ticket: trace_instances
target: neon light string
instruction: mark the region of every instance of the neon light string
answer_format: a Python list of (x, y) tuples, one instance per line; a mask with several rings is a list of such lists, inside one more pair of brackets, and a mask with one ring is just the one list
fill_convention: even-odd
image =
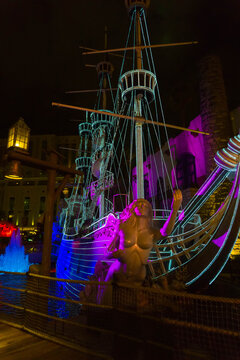
[(79, 266), (79, 264), (77, 265), (73, 263), (71, 263), (70, 270), (69, 270), (71, 278), (74, 279), (76, 277), (80, 277), (80, 275), (81, 273), (81, 277), (85, 276), (91, 276), (92, 274), (93, 269), (94, 271), (94, 266), (90, 267), (88, 267), (88, 271), (84, 271), (81, 266), (81, 263)]
[[(102, 250), (106, 250), (107, 245), (103, 246), (96, 247), (91, 249), (92, 248), (87, 248), (79, 247), (81, 248), (72, 249), (71, 254), (72, 252), (73, 256), (85, 256), (100, 255), (104, 255), (104, 251), (103, 253)], [(111, 239), (107, 240), (105, 241), (107, 242)]]
[[(117, 164), (114, 161), (113, 165), (116, 173), (118, 173), (117, 179), (119, 175), (119, 173), (121, 173), (121, 177), (123, 181), (123, 185), (125, 189), (126, 193), (128, 190), (123, 174), (122, 171), (121, 166), (118, 166), (118, 169), (116, 169)], [(117, 180), (118, 192), (120, 193), (121, 191), (119, 182)], [(117, 155), (115, 151), (114, 150), (115, 158), (117, 158)]]
[[(167, 140), (167, 144), (170, 155), (171, 164), (173, 171), (174, 178), (176, 186), (177, 190), (178, 188), (178, 184), (177, 180), (176, 173), (173, 160), (172, 151), (169, 145), (169, 140), (166, 126), (164, 126), (165, 134)], [(160, 94), (160, 90), (159, 89), (158, 82), (156, 85), (157, 93), (159, 100), (161, 112), (162, 118), (164, 124), (166, 123), (165, 118), (162, 102)]]
[[(151, 44), (147, 43), (146, 42), (145, 35), (143, 25), (141, 17), (140, 19), (140, 24), (142, 37), (144, 45), (144, 46), (149, 45)], [(148, 50), (147, 48), (143, 49), (145, 50), (146, 58), (147, 58), (148, 68), (151, 72), (152, 71), (150, 62), (148, 54)]]
[[(197, 277), (193, 279), (185, 285), (190, 285), (194, 282), (202, 275), (211, 267), (214, 262), (215, 258), (209, 263), (209, 264)], [(210, 243), (212, 242), (212, 237), (215, 235), (213, 234), (209, 241), (206, 245), (206, 246)], [(193, 257), (197, 257), (199, 253), (198, 253)], [(202, 248), (201, 252), (203, 250)]]
[[(225, 262), (224, 262), (214, 278), (209, 282), (209, 286), (210, 285), (215, 281), (218, 276), (222, 271), (226, 264), (228, 260), (233, 248), (235, 244), (235, 242), (238, 236), (238, 235), (237, 233), (236, 237), (235, 241), (234, 241), (230, 251), (229, 252), (227, 257), (226, 258)], [(234, 218), (235, 218), (238, 206), (239, 206), (240, 192), (238, 189), (237, 204), (235, 207), (235, 211), (236, 211), (234, 214)]]
[[(120, 134), (119, 143), (121, 140), (122, 147), (121, 152), (121, 156), (119, 162), (118, 160), (119, 164), (120, 165), (122, 157), (123, 156), (124, 156), (125, 164), (126, 168), (128, 172), (129, 173), (126, 156), (125, 151), (125, 144), (126, 140), (127, 129), (129, 125), (129, 121), (127, 120), (125, 120), (125, 129), (124, 140), (122, 140), (122, 136)], [(119, 172), (121, 172), (123, 181), (124, 181), (124, 185), (127, 192), (127, 193), (129, 192), (129, 188), (127, 188), (125, 181), (125, 179), (122, 173), (122, 169), (119, 165), (117, 176), (118, 179), (119, 175)], [(117, 158), (117, 149), (118, 148), (114, 149), (116, 158)], [(130, 113), (130, 107), (129, 105), (128, 113)], [(129, 182), (129, 186), (131, 186), (131, 182)]]
[[(160, 175), (160, 174), (158, 170), (157, 161), (156, 163), (156, 158), (155, 153), (152, 157), (154, 161), (155, 169), (157, 174), (158, 180), (157, 178), (157, 183), (159, 183), (159, 186), (160, 184), (160, 179), (159, 181)], [(161, 186), (160, 186), (159, 187), (160, 190), (163, 203), (163, 206), (166, 211), (167, 208), (167, 203), (166, 198), (164, 198), (163, 190)], [(153, 145), (151, 141), (149, 141), (149, 143), (152, 149), (151, 148), (152, 152), (151, 150), (152, 154), (154, 152), (153, 149)], [(150, 138), (151, 134), (150, 136), (149, 126), (148, 128), (148, 134)], [(166, 196), (166, 192), (165, 190), (165, 194)], [(164, 174), (163, 177), (164, 179)]]
[[(133, 47), (135, 47), (136, 43), (136, 9), (135, 9), (132, 15), (133, 18), (134, 16), (134, 20), (133, 35)], [(132, 69), (135, 69), (135, 55), (136, 51), (134, 48), (133, 53), (133, 62)]]
[[(210, 263), (208, 265), (202, 272), (200, 272), (198, 276), (194, 278), (186, 284), (188, 286), (192, 284), (194, 282), (209, 269), (216, 260), (220, 254), (223, 248), (224, 247), (221, 247)], [(216, 234), (220, 227), (228, 211), (227, 211), (232, 201), (233, 195), (231, 196), (231, 200), (228, 205), (227, 209), (224, 214), (224, 215), (218, 225), (213, 236)], [(238, 164), (237, 174), (235, 178), (234, 185), (235, 183), (235, 189), (236, 191), (236, 187), (239, 181), (239, 166)], [(234, 213), (230, 224), (230, 228), (229, 229), (231, 229), (232, 224), (236, 213), (236, 206), (234, 209)], [(237, 199), (237, 202), (239, 202), (239, 199)], [(228, 234), (229, 234), (230, 230), (229, 231), (228, 229)]]
[[(152, 172), (150, 172), (146, 174), (148, 177), (148, 183), (151, 194), (153, 194), (153, 176)], [(144, 135), (143, 137), (143, 151), (145, 154), (145, 161), (147, 161), (147, 156), (146, 143)], [(144, 175), (144, 182), (145, 180), (145, 173)], [(152, 173), (152, 178), (151, 176)], [(145, 197), (146, 199), (146, 194)], [(150, 173), (150, 177), (149, 175)], [(148, 143), (149, 145), (149, 142)]]
[(73, 291), (69, 289), (69, 287), (72, 288), (74, 287), (68, 283), (66, 287), (67, 287), (67, 291), (69, 291), (73, 296), (75, 298), (79, 299), (79, 293), (77, 296), (76, 292), (78, 290), (74, 288), (74, 293)]
[[(203, 205), (208, 199), (214, 191), (218, 188), (221, 183), (217, 184), (216, 185), (214, 188), (213, 187), (211, 193), (208, 193), (208, 196), (204, 196), (206, 197), (201, 199), (197, 202), (195, 202), (193, 207), (186, 213), (186, 210), (184, 210), (185, 214), (184, 218), (182, 222), (176, 225), (179, 226), (183, 227), (188, 223), (189, 219), (193, 216), (193, 214), (198, 212)], [(194, 199), (196, 199), (195, 197)]]
[(132, 173), (132, 162), (133, 146), (134, 132), (134, 128), (133, 124), (131, 124), (130, 139), (130, 148), (129, 165), (129, 171), (128, 176), (129, 176), (128, 180), (129, 186), (128, 198), (128, 202), (129, 204), (130, 196), (130, 192), (133, 192), (132, 185), (131, 177)]
[[(162, 168), (162, 173), (163, 175), (166, 174), (170, 187), (173, 194), (173, 190), (170, 177), (168, 172), (164, 156), (163, 157), (162, 146), (160, 142), (160, 136), (159, 138), (156, 130), (156, 126), (154, 125), (153, 127), (156, 138), (158, 142), (160, 156)], [(164, 191), (165, 195), (165, 204), (168, 204), (167, 203), (167, 197), (166, 192), (167, 194), (166, 187), (165, 176), (163, 176)], [(153, 117), (148, 103), (147, 102), (149, 113), (150, 118), (153, 122)], [(164, 197), (162, 194), (162, 198), (164, 199)], [(166, 210), (167, 208), (167, 206), (165, 205)], [(154, 110), (157, 111), (157, 108)]]
[(200, 196), (206, 193), (206, 190), (208, 190), (210, 185), (214, 184), (213, 183), (216, 179), (219, 174), (220, 173), (222, 172), (221, 168), (217, 167), (219, 168), (215, 168), (215, 169), (208, 179), (205, 182), (197, 192), (195, 195), (198, 196)]
[[(124, 152), (125, 148), (126, 138), (128, 127), (129, 120), (124, 123), (126, 124), (125, 129), (123, 136), (123, 140), (120, 134), (121, 141), (121, 145), (122, 145), (119, 161), (119, 171), (121, 167), (121, 165), (120, 167), (123, 156), (124, 157), (126, 169), (128, 167), (126, 157), (125, 150)], [(118, 172), (117, 177), (118, 179), (119, 174)]]
[[(117, 122), (116, 120), (116, 125), (114, 131), (114, 135), (112, 143), (114, 147), (116, 151), (118, 147), (118, 143), (115, 146), (115, 148), (114, 145), (116, 136), (118, 133), (119, 128), (120, 124), (120, 123), (119, 119)], [(114, 157), (113, 155), (110, 161), (110, 168), (112, 168), (114, 160), (115, 160)], [(123, 105), (120, 112), (122, 112), (124, 110), (124, 106)], [(124, 125), (124, 121), (122, 125), (123, 127)], [(120, 139), (118, 139), (118, 141), (119, 143)]]
[[(183, 221), (176, 224), (176, 228), (180, 226), (184, 226), (192, 215), (198, 211), (208, 199), (220, 185), (226, 178), (228, 176), (229, 172), (226, 173), (223, 169), (219, 174), (215, 181), (211, 182), (211, 185), (207, 190), (204, 196), (204, 197), (199, 198), (196, 194), (193, 198), (188, 205), (184, 210), (184, 212), (185, 216)], [(198, 190), (201, 192), (201, 188), (206, 186), (205, 185), (205, 184)], [(174, 234), (175, 230), (173, 230)]]
[(223, 148), (222, 150), (226, 155), (227, 156), (231, 158), (235, 161), (237, 161), (237, 154), (232, 155), (232, 153), (228, 150), (230, 149), (227, 149)]
[[(84, 253), (85, 256), (85, 254), (84, 251), (89, 250), (104, 249), (106, 249), (106, 246), (101, 246), (97, 247), (88, 247), (90, 248), (81, 247), (81, 253)], [(103, 239), (102, 241), (104, 241)]]
[[(154, 209), (156, 207), (155, 203), (155, 199), (156, 195), (154, 193), (154, 180), (153, 171), (150, 171), (149, 172), (150, 188), (153, 200), (152, 205)], [(150, 148), (152, 144), (151, 142), (151, 138), (149, 130), (149, 127), (147, 127), (147, 135), (148, 149), (149, 153), (150, 155), (151, 154), (151, 150)], [(152, 157), (153, 156), (149, 155), (148, 159), (151, 161), (149, 161), (150, 163), (151, 169), (153, 170), (152, 167)], [(147, 159), (146, 160), (147, 162)]]
[(110, 93), (111, 95), (112, 105), (115, 113), (114, 101), (115, 103), (112, 89), (112, 86), (110, 76), (108, 72), (107, 74), (107, 78), (109, 86), (109, 88), (111, 89)]
[[(187, 261), (182, 264), (183, 265), (187, 264), (190, 261), (198, 255), (200, 251), (202, 251), (211, 241), (211, 237), (210, 237), (208, 241), (204, 240), (205, 243), (206, 241), (206, 244), (204, 244), (202, 239), (201, 237), (197, 243), (197, 244), (192, 245), (186, 249), (188, 250), (193, 246), (197, 247), (202, 246), (202, 247), (199, 252), (195, 254)], [(214, 219), (216, 216), (216, 214), (214, 214), (210, 220), (206, 221), (203, 225), (203, 228), (205, 225), (205, 229), (207, 225), (206, 224), (210, 222), (214, 225), (216, 223)], [(185, 252), (186, 248), (183, 248), (183, 251), (178, 253), (178, 257), (179, 256), (185, 255)], [(199, 233), (199, 229), (195, 229), (188, 232), (189, 234), (193, 232), (195, 230), (197, 235)], [(209, 236), (211, 236), (211, 235), (212, 227), (210, 227), (208, 231), (209, 232)], [(161, 259), (163, 261), (164, 261), (168, 260), (166, 256)], [(189, 239), (184, 239), (184, 245), (186, 245), (186, 243), (188, 240)], [(172, 245), (176, 246), (177, 242), (173, 242)], [(165, 253), (167, 249), (168, 251), (168, 248), (165, 248)], [(185, 234), (182, 235), (185, 236)], [(192, 241), (191, 238), (190, 241)], [(159, 244), (158, 247), (160, 246)], [(195, 250), (194, 248), (193, 250)], [(203, 235), (204, 237), (204, 234)]]
[[(75, 276), (81, 278), (79, 279), (84, 279), (83, 277), (77, 274), (77, 270), (78, 266), (75, 267), (74, 265), (76, 264), (71, 263), (71, 264), (69, 272), (72, 280), (72, 274), (75, 273)], [(88, 275), (86, 276), (91, 276), (92, 274), (92, 272), (87, 272), (82, 270), (80, 265), (80, 273), (83, 274)], [(95, 267), (91, 268), (94, 269), (94, 268)]]
[[(89, 269), (89, 265), (83, 265), (81, 262), (81, 267)], [(72, 260), (74, 264), (74, 265), (78, 266), (79, 264), (79, 260), (77, 257), (77, 261), (78, 261), (76, 265), (74, 262), (75, 259), (72, 259)], [(91, 262), (90, 261), (92, 262), (92, 260), (87, 260), (87, 262)], [(82, 260), (81, 261), (82, 263)]]
[[(223, 164), (219, 166), (226, 168), (225, 169), (232, 171), (230, 170), (235, 170), (235, 166), (237, 165), (233, 165), (232, 162), (228, 161), (225, 157), (224, 159), (221, 154), (219, 153), (221, 152), (217, 152), (217, 157), (219, 157), (223, 162)], [(217, 158), (215, 158), (215, 161), (219, 163)], [(226, 166), (225, 165), (225, 164), (229, 165), (229, 168)]]
[[(125, 45), (125, 48), (129, 47), (128, 46), (130, 36), (133, 23), (133, 17), (131, 17), (131, 19), (128, 33), (127, 38)], [(122, 75), (124, 66), (126, 57), (126, 51), (127, 53), (126, 49), (123, 54), (123, 59), (119, 75), (119, 79)], [(116, 93), (114, 108), (117, 109), (117, 101), (120, 89), (119, 90), (119, 86), (118, 89)]]
[(115, 152), (117, 152), (118, 148), (119, 148), (120, 144), (123, 144), (123, 139), (121, 138), (125, 136), (123, 135), (122, 137), (123, 132), (127, 130), (124, 129), (127, 127), (128, 121), (127, 119), (124, 119), (121, 125), (121, 128), (119, 132), (119, 137), (117, 142), (114, 147)]
[[(173, 161), (173, 159), (170, 146), (169, 145), (169, 140), (167, 130), (165, 126), (164, 126), (168, 147), (170, 154), (171, 165), (173, 170), (174, 177), (177, 188), (178, 188), (177, 180), (174, 166)], [(158, 83), (156, 85), (157, 93), (159, 100), (159, 104), (160, 106), (163, 123), (165, 123), (165, 117), (162, 104), (159, 88)], [(150, 41), (148, 29), (146, 20), (145, 13), (143, 15), (146, 31), (147, 39), (149, 44), (151, 43)], [(152, 49), (150, 47), (149, 51), (152, 62), (153, 67), (153, 71), (156, 75), (156, 73), (155, 65), (152, 53)]]
[(98, 108), (96, 109), (99, 109), (100, 105), (100, 102), (102, 93), (102, 89), (103, 85), (104, 76), (102, 73), (99, 83), (99, 91), (97, 93), (97, 100), (96, 102), (97, 106), (95, 105), (94, 109)]
[[(85, 254), (81, 254), (81, 252), (78, 252), (76, 255), (76, 252), (74, 256), (72, 252), (70, 255), (68, 254), (71, 258), (71, 262), (76, 266), (80, 265), (79, 264), (79, 260), (81, 262), (81, 266), (82, 266), (85, 268), (89, 268), (89, 265), (83, 265), (83, 263), (88, 263), (97, 260), (98, 258), (105, 259), (106, 262), (112, 262), (114, 261), (110, 259), (106, 259), (107, 253), (104, 253), (106, 252), (100, 254), (96, 252), (94, 255), (96, 257), (95, 259), (85, 258)], [(103, 249), (106, 250), (106, 249), (107, 248)], [(79, 250), (81, 250), (80, 248)], [(83, 255), (83, 259), (82, 257)]]
[[(80, 260), (82, 264), (82, 262), (87, 263), (91, 263), (96, 260), (94, 259), (81, 258)], [(106, 259), (108, 263), (109, 262), (113, 262), (111, 261)], [(104, 260), (105, 258), (105, 254), (101, 254), (104, 255)], [(89, 265), (88, 266), (89, 268)]]

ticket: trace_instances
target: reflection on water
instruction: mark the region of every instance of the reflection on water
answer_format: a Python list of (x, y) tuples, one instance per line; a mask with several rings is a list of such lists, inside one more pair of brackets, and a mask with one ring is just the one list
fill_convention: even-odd
[[(40, 311), (33, 305), (42, 302), (44, 298), (39, 293), (38, 280), (34, 285), (32, 282), (33, 278), (27, 274), (14, 274), (0, 273), (0, 303), (0, 317), (9, 320), (9, 316), (11, 321), (21, 323), (21, 318), (23, 321), (24, 312), (23, 309), (29, 308), (33, 310)], [(47, 289), (49, 295), (63, 299), (64, 300), (48, 298), (48, 315), (55, 316), (61, 318), (72, 318), (78, 316), (81, 309), (81, 304), (69, 303), (65, 301), (66, 297), (65, 288), (65, 282), (51, 280), (47, 280), (47, 288), (44, 285), (44, 294)], [(21, 309), (17, 309), (6, 304), (18, 305)], [(29, 296), (27, 291), (27, 289), (32, 291)], [(50, 274), (54, 277), (56, 274)], [(30, 283), (28, 284), (29, 279)]]
[[(15, 275), (3, 273), (0, 273), (0, 302), (1, 300), (0, 309), (0, 316), (2, 320), (11, 321), (20, 325), (22, 325), (24, 312), (21, 308), (24, 308), (25, 302), (25, 297), (26, 279), (26, 275)], [(12, 307), (7, 304), (12, 304), (18, 307)], [(17, 291), (12, 289), (19, 289)], [(1, 287), (8, 287), (4, 288)]]

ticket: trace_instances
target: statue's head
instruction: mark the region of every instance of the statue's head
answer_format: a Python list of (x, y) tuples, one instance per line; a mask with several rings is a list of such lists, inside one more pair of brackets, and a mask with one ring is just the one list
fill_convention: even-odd
[(124, 221), (128, 220), (129, 218), (133, 216), (134, 218), (139, 216), (143, 216), (147, 218), (149, 220), (149, 224), (151, 227), (152, 223), (152, 207), (150, 203), (145, 199), (139, 199), (135, 200), (125, 208), (120, 217), (121, 220)]
[(145, 199), (140, 199), (142, 198), (135, 200), (129, 205), (131, 208), (132, 213), (136, 213), (134, 214), (138, 216), (144, 216), (153, 218), (152, 217), (152, 207), (150, 203)]

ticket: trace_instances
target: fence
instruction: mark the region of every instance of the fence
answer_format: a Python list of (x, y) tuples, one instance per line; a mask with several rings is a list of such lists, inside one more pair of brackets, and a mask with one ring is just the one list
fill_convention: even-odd
[[(21, 274), (2, 272), (0, 276), (0, 321), (20, 327), (32, 333), (76, 348), (88, 354), (88, 359), (100, 358), (111, 359), (182, 359), (186, 360), (203, 359), (239, 359), (240, 343), (240, 299), (219, 298), (174, 292), (167, 292), (158, 288), (154, 288), (113, 285), (104, 283), (74, 281), (41, 276), (34, 274)], [(73, 283), (78, 283), (81, 290), (85, 284), (85, 289), (79, 292), (79, 301), (70, 299), (69, 292)], [(66, 283), (68, 292), (66, 294)]]

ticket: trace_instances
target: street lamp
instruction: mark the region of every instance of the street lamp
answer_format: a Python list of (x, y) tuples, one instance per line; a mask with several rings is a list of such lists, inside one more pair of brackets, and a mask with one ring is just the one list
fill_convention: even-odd
[[(20, 117), (19, 119), (9, 130), (8, 138), (7, 143), (7, 151), (16, 150), (16, 151), (24, 154), (28, 154), (29, 145), (30, 129), (26, 124), (24, 121), (24, 119)], [(14, 159), (9, 162), (9, 163), (5, 172), (5, 178), (15, 180), (20, 180), (23, 178), (20, 164), (20, 160)]]

